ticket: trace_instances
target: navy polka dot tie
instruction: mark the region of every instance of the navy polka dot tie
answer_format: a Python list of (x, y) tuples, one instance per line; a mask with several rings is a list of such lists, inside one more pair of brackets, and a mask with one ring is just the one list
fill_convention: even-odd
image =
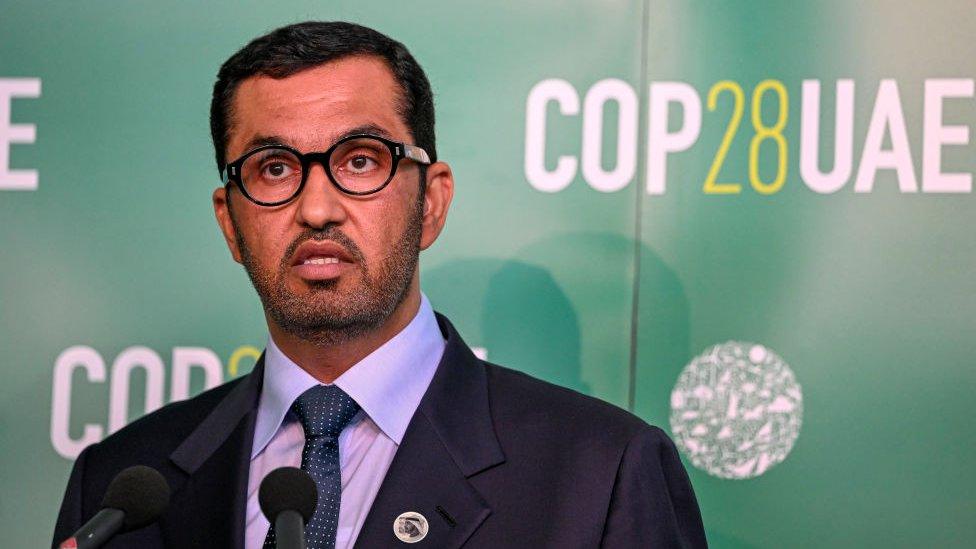
[[(341, 497), (341, 480), (338, 441), (339, 434), (360, 409), (357, 403), (337, 386), (318, 385), (309, 389), (296, 399), (290, 410), (300, 419), (305, 433), (305, 444), (303, 450), (301, 468), (308, 472), (315, 482), (318, 490), (318, 502), (315, 512), (305, 528), (307, 548), (312, 549), (331, 549), (335, 547)], [(272, 524), (264, 543), (264, 549), (274, 549), (276, 544), (275, 532)]]

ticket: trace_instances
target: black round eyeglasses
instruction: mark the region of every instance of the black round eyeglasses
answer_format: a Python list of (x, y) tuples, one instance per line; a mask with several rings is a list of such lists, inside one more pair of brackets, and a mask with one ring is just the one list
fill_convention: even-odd
[(324, 152), (302, 153), (290, 147), (278, 144), (261, 146), (249, 151), (236, 160), (227, 164), (221, 176), (225, 185), (235, 183), (246, 198), (261, 206), (278, 206), (291, 201), (301, 193), (313, 162), (322, 164), (332, 184), (342, 192), (350, 195), (361, 196), (379, 192), (393, 179), (400, 161), (406, 159), (425, 165), (431, 164), (428, 154), (422, 148), (372, 135), (361, 134), (344, 137)]

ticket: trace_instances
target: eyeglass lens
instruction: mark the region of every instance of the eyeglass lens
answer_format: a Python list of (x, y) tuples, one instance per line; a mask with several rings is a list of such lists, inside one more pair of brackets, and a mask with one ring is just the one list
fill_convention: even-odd
[[(391, 176), (394, 159), (388, 146), (380, 141), (368, 138), (356, 138), (339, 144), (329, 157), (327, 167), (336, 183), (346, 191), (361, 193), (373, 191), (383, 186)], [(299, 158), (292, 152), (286, 149), (271, 148), (258, 151), (246, 159), (241, 170), (241, 180), (248, 194), (255, 200), (272, 203), (287, 200), (296, 193), (303, 180), (303, 167)]]

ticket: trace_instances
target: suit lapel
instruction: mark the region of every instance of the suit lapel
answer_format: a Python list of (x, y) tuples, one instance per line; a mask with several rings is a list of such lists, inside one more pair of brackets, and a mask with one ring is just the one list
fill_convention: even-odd
[(468, 480), (479, 473), (504, 461), (504, 457), (495, 435), (490, 414), (485, 369), (445, 318), (437, 314), (441, 329), (447, 339), (445, 351), (432, 382), (412, 419), (357, 539), (356, 547), (370, 548), (402, 545), (394, 533), (394, 522), (400, 514), (411, 511), (422, 514), (430, 525), (427, 535), (416, 547), (456, 548), (461, 546), (491, 513), (489, 506)]
[(244, 522), (251, 450), (257, 406), (263, 374), (263, 355), (250, 375), (238, 383), (170, 456), (171, 462), (185, 474), (185, 482), (174, 487), (169, 509), (160, 524), (166, 547), (243, 547)]

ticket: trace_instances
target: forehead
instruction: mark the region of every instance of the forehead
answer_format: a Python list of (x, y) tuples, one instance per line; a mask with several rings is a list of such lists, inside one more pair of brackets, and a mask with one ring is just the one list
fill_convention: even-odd
[(241, 82), (233, 98), (227, 152), (230, 159), (246, 152), (248, 143), (255, 139), (273, 136), (301, 150), (320, 150), (327, 147), (348, 129), (369, 125), (383, 128), (389, 136), (399, 140), (407, 140), (408, 131), (399, 114), (400, 89), (389, 67), (382, 59), (371, 56), (351, 56), (327, 63), (278, 79), (262, 75), (251, 77)]

